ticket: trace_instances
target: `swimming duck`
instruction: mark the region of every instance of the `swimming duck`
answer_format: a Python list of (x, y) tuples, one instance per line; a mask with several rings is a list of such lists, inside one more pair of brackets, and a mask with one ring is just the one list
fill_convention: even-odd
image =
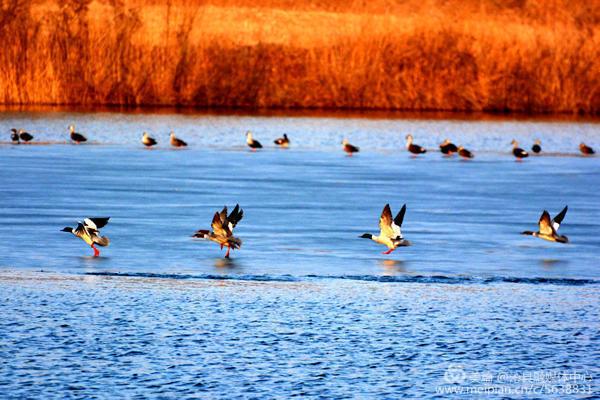
[(452, 143), (449, 139), (445, 139), (445, 141), (439, 145), (440, 149), (440, 150), (443, 154), (450, 155), (457, 152), (458, 150), (457, 146)]
[(145, 131), (143, 134), (142, 141), (142, 143), (148, 148), (149, 148), (157, 144), (156, 140), (148, 135)]
[(273, 142), (277, 145), (281, 147), (287, 148), (288, 147), (290, 142), (288, 137), (287, 134), (284, 133), (283, 137), (277, 139)]
[(521, 148), (518, 147), (518, 143), (514, 138), (511, 143), (513, 146), (513, 155), (518, 159), (520, 159), (528, 157), (529, 155), (526, 151)]
[(347, 139), (344, 138), (342, 142), (342, 147), (344, 151), (349, 155), (347, 156), (352, 156), (353, 153), (355, 153), (359, 152), (359, 147), (357, 147), (349, 143)]
[(386, 204), (381, 214), (379, 222), (380, 232), (379, 236), (375, 236), (367, 232), (359, 237), (363, 238), (370, 239), (380, 244), (387, 246), (389, 250), (382, 253), (383, 254), (389, 254), (398, 247), (411, 245), (411, 243), (403, 238), (400, 228), (401, 228), (406, 210), (406, 204), (404, 204), (400, 211), (393, 220), (392, 217), (392, 213), (389, 204)]
[(410, 134), (406, 136), (407, 143), (406, 146), (407, 150), (413, 154), (419, 154), (426, 153), (426, 149), (418, 145), (413, 144), (413, 136)]
[(536, 139), (531, 149), (533, 153), (538, 154), (540, 153), (542, 149), (541, 146), (541, 141), (538, 139)]
[(174, 132), (171, 132), (170, 135), (170, 144), (174, 147), (186, 147), (187, 145), (188, 144), (184, 141), (180, 139), (175, 136)]
[(11, 139), (13, 143), (19, 144), (20, 142), (19, 134), (15, 128), (12, 128), (11, 131)]
[(20, 140), (26, 143), (27, 143), (33, 139), (33, 136), (27, 132), (26, 132), (22, 129), (20, 129), (19, 132), (19, 136)]
[(80, 144), (82, 142), (86, 142), (87, 140), (87, 138), (83, 135), (79, 133), (75, 132), (75, 128), (74, 125), (70, 125), (69, 127), (70, 133), (70, 139), (76, 143), (76, 144)]
[(465, 159), (469, 159), (474, 158), (474, 156), (471, 151), (470, 151), (466, 149), (462, 146), (459, 146), (457, 150), (458, 150), (459, 157), (460, 156)]
[(230, 250), (233, 249), (239, 249), (243, 243), (240, 239), (233, 236), (233, 230), (237, 224), (243, 217), (243, 211), (237, 203), (234, 209), (228, 216), (227, 213), (227, 206), (224, 206), (221, 212), (215, 212), (211, 225), (212, 231), (206, 230), (198, 230), (192, 237), (206, 239), (215, 242), (220, 245), (221, 249), (225, 246), (227, 247), (225, 258), (229, 258)]
[(524, 235), (529, 235), (553, 242), (568, 243), (568, 237), (559, 235), (557, 232), (568, 210), (568, 206), (565, 206), (564, 209), (551, 220), (548, 211), (544, 210), (538, 222), (539, 228), (538, 232), (526, 231), (520, 233)]
[(246, 141), (248, 146), (254, 151), (257, 149), (261, 148), (263, 147), (260, 142), (254, 139), (253, 138), (251, 131), (248, 131), (246, 134)]
[(582, 142), (579, 146), (580, 151), (585, 155), (591, 155), (595, 154), (595, 152), (592, 148), (588, 146), (583, 143)]
[(94, 251), (94, 257), (98, 257), (100, 254), (99, 250), (94, 245), (104, 246), (102, 247), (108, 246), (110, 242), (109, 238), (100, 236), (99, 229), (104, 227), (109, 221), (110, 217), (102, 218), (96, 217), (98, 218), (85, 218), (83, 223), (78, 221), (78, 224), (76, 228), (66, 227), (60, 231), (69, 232), (81, 239), (91, 246)]

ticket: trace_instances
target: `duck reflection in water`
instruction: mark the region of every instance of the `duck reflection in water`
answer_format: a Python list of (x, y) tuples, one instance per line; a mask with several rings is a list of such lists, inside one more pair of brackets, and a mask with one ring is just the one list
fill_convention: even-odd
[(383, 276), (393, 276), (399, 273), (406, 273), (407, 271), (406, 266), (406, 262), (401, 260), (388, 259), (384, 260), (380, 260), (379, 263), (383, 269)]
[(540, 260), (540, 263), (543, 268), (546, 269), (550, 270), (556, 267), (563, 266), (565, 266), (569, 264), (569, 260), (555, 259), (547, 259), (545, 258)]
[(239, 265), (234, 259), (228, 258), (219, 258), (214, 260), (214, 266), (219, 269), (223, 268), (227, 268), (231, 269), (239, 267)]

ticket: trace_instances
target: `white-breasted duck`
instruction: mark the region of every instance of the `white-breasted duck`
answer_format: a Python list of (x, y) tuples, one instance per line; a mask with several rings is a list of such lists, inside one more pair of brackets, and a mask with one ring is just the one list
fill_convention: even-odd
[(148, 135), (147, 132), (143, 132), (142, 143), (148, 148), (149, 148), (157, 144), (156, 140)]
[(221, 212), (215, 212), (211, 225), (212, 231), (206, 230), (198, 230), (192, 237), (206, 239), (212, 241), (220, 245), (221, 249), (225, 246), (227, 250), (224, 258), (229, 258), (230, 250), (240, 249), (242, 243), (241, 239), (233, 236), (233, 231), (235, 227), (243, 217), (243, 211), (237, 203), (234, 209), (228, 216), (227, 211), (227, 206), (224, 206)]
[(529, 231), (520, 232), (523, 235), (528, 235), (540, 238), (551, 242), (568, 243), (568, 238), (563, 235), (559, 235), (557, 232), (568, 210), (568, 206), (565, 206), (564, 209), (551, 220), (548, 211), (544, 210), (538, 222), (539, 229), (537, 232)]
[(446, 155), (451, 155), (459, 151), (456, 145), (452, 143), (449, 139), (445, 139), (445, 141), (439, 145), (440, 149), (441, 152)]
[(513, 149), (512, 152), (515, 157), (520, 160), (521, 159), (528, 157), (529, 155), (526, 151), (519, 147), (518, 146), (518, 142), (514, 139), (511, 141), (511, 145), (513, 145)]
[(426, 149), (420, 146), (413, 143), (413, 136), (409, 133), (406, 137), (407, 142), (406, 145), (407, 150), (411, 153), (416, 155), (417, 154), (421, 154), (426, 153)]
[(170, 134), (170, 142), (171, 146), (176, 147), (185, 147), (188, 145), (187, 144), (184, 140), (180, 139), (175, 136), (174, 132), (171, 131)]
[(409, 246), (412, 244), (403, 238), (400, 228), (401, 228), (406, 210), (406, 205), (405, 203), (394, 219), (392, 219), (392, 213), (389, 204), (386, 204), (379, 219), (380, 234), (376, 236), (370, 233), (366, 233), (360, 236), (362, 238), (371, 239), (377, 243), (382, 244), (388, 247), (388, 250), (381, 254), (389, 254), (397, 248), (404, 246)]
[(288, 148), (290, 143), (290, 141), (287, 135), (284, 132), (283, 137), (274, 140), (274, 144), (275, 144), (283, 148)]
[(531, 149), (533, 153), (538, 154), (542, 151), (541, 145), (541, 141), (538, 139), (536, 139), (533, 144)]
[(100, 229), (107, 225), (110, 217), (97, 217), (93, 218), (85, 218), (83, 222), (78, 221), (77, 228), (66, 227), (61, 230), (64, 232), (69, 232), (81, 239), (90, 246), (94, 251), (94, 257), (98, 257), (100, 254), (99, 250), (94, 246), (96, 245), (104, 247), (109, 245), (110, 241), (108, 237), (100, 236), (99, 228)]
[(251, 131), (247, 131), (246, 136), (246, 141), (247, 145), (251, 148), (252, 151), (254, 151), (263, 147), (261, 143), (253, 138), (252, 132)]
[(70, 134), (70, 139), (77, 144), (88, 141), (87, 140), (87, 138), (83, 135), (81, 133), (75, 132), (75, 128), (74, 124), (69, 126)]
[(360, 151), (359, 147), (353, 145), (349, 143), (347, 139), (344, 138), (342, 142), (342, 149), (349, 155), (347, 156), (352, 156), (354, 152), (355, 153), (356, 153)]
[(458, 155), (464, 159), (470, 159), (474, 158), (474, 156), (472, 152), (466, 149), (462, 146), (460, 146), (456, 149), (458, 150)]
[(11, 130), (11, 141), (15, 144), (20, 144), (20, 140), (19, 135), (17, 129), (13, 128)]
[(579, 148), (582, 154), (587, 155), (591, 155), (595, 154), (595, 151), (590, 147), (583, 143), (580, 143)]

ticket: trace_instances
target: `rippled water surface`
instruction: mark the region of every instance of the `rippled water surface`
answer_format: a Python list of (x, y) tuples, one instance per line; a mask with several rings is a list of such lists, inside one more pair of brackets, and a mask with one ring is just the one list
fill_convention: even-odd
[[(588, 394), (599, 394), (600, 326), (598, 303), (600, 284), (600, 158), (578, 155), (580, 141), (600, 149), (600, 131), (598, 123), (494, 120), (484, 121), (341, 118), (215, 116), (168, 114), (70, 113), (6, 113), (0, 114), (0, 297), (0, 388), (7, 397), (117, 396), (282, 397), (301, 394), (325, 397), (434, 397), (439, 386), (468, 387), (474, 374), (578, 369), (597, 375)], [(244, 245), (227, 261), (216, 244), (191, 239), (194, 230), (209, 227), (215, 210), (240, 203), (246, 213), (236, 230)], [(402, 232), (413, 245), (382, 256), (383, 247), (357, 236), (377, 231), (378, 217), (385, 202), (395, 211), (408, 204)], [(113, 241), (97, 259), (82, 241), (59, 230), (87, 216), (111, 216), (111, 222), (101, 231)], [(559, 231), (571, 240), (566, 246), (519, 235), (522, 230), (534, 230), (543, 208), (556, 215), (567, 203), (570, 209)], [(442, 156), (434, 149), (446, 136), (472, 150), (477, 158), (467, 161)], [(513, 137), (528, 149), (536, 137), (542, 140), (544, 154), (517, 163), (509, 152)], [(23, 128), (34, 134), (37, 145), (10, 145), (8, 140), (11, 127)], [(414, 159), (404, 149), (404, 136), (409, 133), (431, 152)], [(65, 143), (70, 122), (91, 139), (89, 144), (76, 146)], [(246, 149), (244, 134), (249, 128), (266, 148), (254, 153)], [(167, 146), (170, 129), (191, 144), (186, 150), (172, 150)], [(144, 129), (157, 138), (160, 146), (149, 151), (138, 142)], [(293, 142), (289, 150), (274, 149), (271, 142), (286, 131)], [(344, 156), (340, 143), (345, 136), (362, 151), (354, 157)], [(448, 369), (460, 378), (458, 383), (448, 379)]]

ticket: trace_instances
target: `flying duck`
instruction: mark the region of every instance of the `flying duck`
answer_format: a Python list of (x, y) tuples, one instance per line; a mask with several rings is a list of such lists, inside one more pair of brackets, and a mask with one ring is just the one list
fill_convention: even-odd
[(110, 242), (109, 238), (104, 236), (100, 236), (99, 229), (105, 226), (111, 217), (101, 218), (85, 218), (83, 223), (78, 221), (77, 228), (65, 227), (60, 231), (69, 232), (81, 239), (91, 246), (94, 251), (94, 257), (98, 257), (100, 254), (99, 250), (94, 245), (104, 246), (108, 246)]
[(247, 131), (246, 136), (246, 141), (248, 146), (254, 151), (263, 147), (260, 142), (254, 139), (253, 138), (251, 131)]
[(349, 143), (347, 139), (344, 138), (342, 142), (342, 147), (344, 151), (349, 155), (347, 156), (352, 156), (353, 153), (355, 153), (359, 152), (359, 147), (357, 147)]
[(86, 142), (87, 140), (87, 138), (83, 135), (79, 133), (75, 132), (75, 128), (74, 125), (70, 125), (69, 127), (70, 133), (70, 139), (76, 143), (76, 144), (80, 144), (82, 142)]
[(19, 144), (20, 142), (19, 134), (15, 128), (12, 128), (11, 131), (11, 139), (13, 143)]
[(533, 153), (538, 154), (540, 153), (542, 149), (541, 146), (541, 141), (538, 139), (536, 139), (531, 149)]
[(274, 141), (275, 144), (281, 147), (285, 148), (289, 147), (290, 142), (288, 137), (287, 134), (284, 133), (282, 138), (279, 138)]
[(551, 220), (548, 211), (544, 210), (538, 222), (539, 229), (537, 232), (527, 231), (521, 232), (521, 234), (537, 237), (551, 242), (568, 243), (568, 237), (559, 235), (557, 232), (568, 210), (568, 206), (565, 206), (564, 209)]
[(225, 246), (227, 247), (225, 258), (229, 258), (230, 250), (233, 249), (239, 249), (243, 242), (238, 238), (233, 236), (233, 230), (237, 224), (243, 217), (243, 211), (237, 203), (234, 209), (228, 216), (227, 213), (227, 206), (224, 206), (221, 212), (215, 212), (211, 225), (212, 231), (206, 230), (199, 230), (191, 237), (206, 239), (215, 242), (220, 245), (221, 249)]
[(458, 152), (459, 156), (460, 156), (465, 159), (469, 159), (474, 158), (474, 156), (472, 152), (466, 149), (462, 146), (460, 146), (457, 148)]
[(406, 210), (406, 204), (404, 204), (400, 211), (393, 220), (392, 217), (392, 213), (389, 204), (386, 204), (381, 214), (379, 222), (380, 232), (379, 236), (375, 236), (367, 232), (359, 237), (369, 239), (386, 246), (390, 249), (381, 254), (389, 254), (398, 247), (403, 246), (410, 246), (411, 243), (403, 238), (400, 230)]
[(155, 145), (157, 144), (156, 140), (148, 135), (145, 131), (143, 134), (142, 140), (141, 140), (144, 145), (148, 148), (150, 148)]
[(170, 135), (170, 144), (174, 147), (186, 147), (187, 145), (188, 144), (184, 141), (180, 139), (175, 136), (174, 132), (171, 132)]
[(580, 151), (585, 155), (591, 155), (595, 154), (595, 152), (592, 148), (588, 146), (583, 143), (582, 142), (579, 146)]
[(439, 145), (440, 149), (440, 150), (443, 154), (450, 155), (457, 152), (458, 150), (457, 146), (452, 143), (449, 139), (445, 139), (445, 141)]
[(520, 160), (520, 159), (528, 157), (529, 155), (526, 151), (521, 148), (518, 147), (518, 143), (514, 138), (511, 143), (513, 146), (513, 154), (516, 158)]
[(410, 134), (406, 136), (407, 143), (406, 146), (407, 150), (413, 154), (419, 154), (426, 153), (426, 149), (418, 145), (413, 144), (413, 136)]

